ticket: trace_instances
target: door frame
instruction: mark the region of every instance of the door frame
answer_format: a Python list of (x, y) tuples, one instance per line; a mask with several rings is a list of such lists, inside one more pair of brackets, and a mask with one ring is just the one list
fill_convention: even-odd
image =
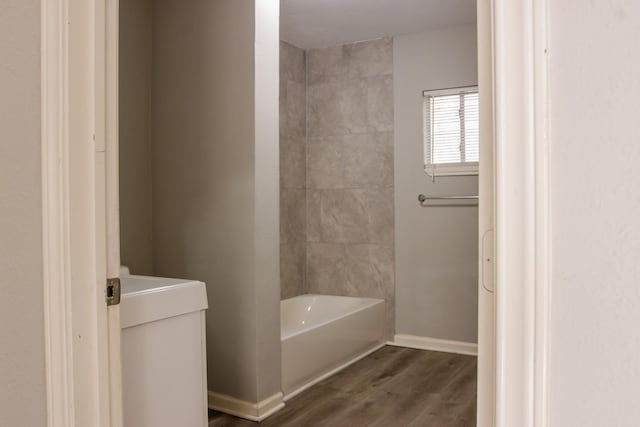
[(73, 403), (73, 334), (71, 324), (72, 289), (69, 265), (70, 251), (68, 240), (71, 226), (69, 220), (67, 139), (68, 135), (67, 117), (66, 46), (67, 33), (65, 23), (66, 8), (63, 2), (43, 1), (41, 5), (41, 138), (42, 149), (43, 267), (46, 377), (48, 426), (70, 426), (74, 424)]
[(495, 150), (493, 98), (493, 85), (494, 75), (491, 0), (477, 0), (477, 43), (478, 79), (480, 107), (480, 156), (482, 160), (479, 165), (478, 182), (478, 275), (477, 294), (478, 311), (477, 338), (478, 342), (476, 420), (478, 426), (493, 426), (495, 422), (495, 355), (495, 275), (491, 273), (495, 260), (495, 247), (492, 243), (495, 226), (495, 199), (494, 154)]
[[(117, 70), (117, 0), (41, 0), (42, 74), (42, 153), (45, 346), (48, 426), (96, 425), (117, 427), (122, 425), (122, 392), (119, 335), (119, 308), (104, 306), (104, 284), (107, 277), (116, 277), (119, 263), (117, 180), (117, 76), (108, 70)], [(551, 257), (551, 237), (549, 167), (547, 68), (548, 25), (547, 0), (491, 0), (494, 101), (495, 151), (494, 155), (496, 242), (496, 349), (495, 426), (546, 426), (548, 390), (547, 379)], [(93, 184), (78, 187), (78, 181)], [(84, 335), (78, 338), (79, 324)]]
[(106, 30), (117, 11), (109, 0), (41, 0), (41, 147), (43, 242), (43, 265), (47, 426), (77, 426), (118, 427), (122, 425), (122, 391), (120, 357), (120, 331), (119, 306), (107, 307), (105, 299), (107, 277), (117, 277), (119, 268), (117, 197), (118, 179), (116, 122), (117, 118), (117, 76), (108, 70), (117, 70), (117, 39)]
[(551, 190), (549, 173), (548, 104), (548, 0), (493, 0), (493, 42), (495, 151), (494, 155), (496, 243), (496, 361), (495, 425), (500, 426), (516, 426), (529, 427), (546, 425), (549, 390), (547, 377), (551, 278)]

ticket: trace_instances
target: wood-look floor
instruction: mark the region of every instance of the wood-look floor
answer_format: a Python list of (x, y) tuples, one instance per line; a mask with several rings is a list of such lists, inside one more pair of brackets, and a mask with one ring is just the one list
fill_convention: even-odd
[(209, 427), (312, 427), (316, 426), (335, 427), (373, 426), (388, 427), (475, 427), (476, 415), (476, 357), (387, 346), (309, 389), (287, 402), (284, 408), (260, 424), (211, 411)]

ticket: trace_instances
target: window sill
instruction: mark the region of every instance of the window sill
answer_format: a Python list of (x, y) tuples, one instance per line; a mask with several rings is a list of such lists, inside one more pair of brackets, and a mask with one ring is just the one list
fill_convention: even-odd
[(463, 165), (459, 164), (441, 165), (433, 166), (429, 165), (425, 166), (425, 173), (430, 176), (471, 176), (478, 175), (478, 163), (472, 163)]

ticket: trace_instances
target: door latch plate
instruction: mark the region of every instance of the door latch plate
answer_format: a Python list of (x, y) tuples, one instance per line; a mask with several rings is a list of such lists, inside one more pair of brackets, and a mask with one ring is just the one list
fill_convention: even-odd
[(117, 305), (120, 303), (121, 291), (121, 284), (119, 278), (109, 278), (107, 280), (106, 293), (105, 298), (107, 306)]

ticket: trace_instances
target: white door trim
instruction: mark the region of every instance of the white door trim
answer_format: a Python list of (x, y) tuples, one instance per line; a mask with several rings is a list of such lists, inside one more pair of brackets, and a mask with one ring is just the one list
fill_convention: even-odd
[(495, 205), (494, 201), (495, 191), (494, 154), (495, 147), (493, 83), (494, 79), (493, 46), (492, 0), (477, 0), (478, 78), (480, 105), (480, 159), (478, 185), (479, 202), (478, 211), (478, 272), (478, 348), (477, 371), (477, 426), (482, 427), (493, 427), (495, 423), (495, 381), (496, 377), (495, 354), (495, 278), (492, 267), (495, 263), (495, 247), (492, 243), (495, 226)]
[(107, 19), (105, 0), (41, 0), (41, 63), (42, 187), (44, 299), (47, 423), (51, 427), (76, 426), (121, 427), (121, 400), (118, 309), (106, 308), (104, 293), (108, 259), (114, 263), (113, 254), (108, 254), (109, 239), (106, 231), (113, 226), (106, 211), (108, 197), (113, 197), (113, 178), (108, 176), (106, 164), (113, 158), (113, 140), (102, 123), (109, 120), (105, 98), (99, 91), (109, 77), (104, 71), (108, 47), (104, 24)]
[(548, 421), (547, 402), (549, 389), (548, 380), (549, 323), (551, 302), (552, 264), (552, 235), (551, 204), (552, 188), (550, 182), (550, 158), (548, 125), (549, 121), (548, 60), (548, 15), (547, 0), (533, 1), (534, 75), (535, 86), (534, 99), (534, 121), (536, 140), (534, 157), (536, 182), (535, 243), (536, 262), (535, 267), (535, 310), (534, 317), (535, 329), (534, 392), (534, 426), (539, 427), (546, 426)]
[(526, 0), (515, 2), (508, 0), (494, 0), (494, 37), (496, 154), (496, 261), (496, 426), (546, 426), (548, 320), (551, 252), (550, 191), (548, 171), (547, 104), (547, 1)]
[(45, 346), (48, 426), (73, 426), (73, 356), (71, 318), (71, 285), (69, 264), (69, 238), (68, 161), (67, 150), (68, 144), (67, 111), (66, 52), (67, 34), (65, 22), (67, 17), (66, 2), (58, 0), (41, 0), (41, 81), (42, 153), (43, 247)]
[[(118, 48), (119, 0), (93, 0), (95, 9), (94, 41), (95, 139), (96, 165), (96, 194), (99, 255), (103, 257), (104, 270), (99, 272), (99, 276), (111, 278), (119, 277), (120, 264), (119, 213), (119, 169), (118, 134)], [(109, 385), (105, 390), (109, 395), (109, 415), (111, 426), (121, 425), (123, 418), (121, 350), (120, 305), (106, 307), (106, 323), (99, 329), (107, 335), (99, 335), (101, 349), (106, 359), (108, 374), (101, 379)]]

